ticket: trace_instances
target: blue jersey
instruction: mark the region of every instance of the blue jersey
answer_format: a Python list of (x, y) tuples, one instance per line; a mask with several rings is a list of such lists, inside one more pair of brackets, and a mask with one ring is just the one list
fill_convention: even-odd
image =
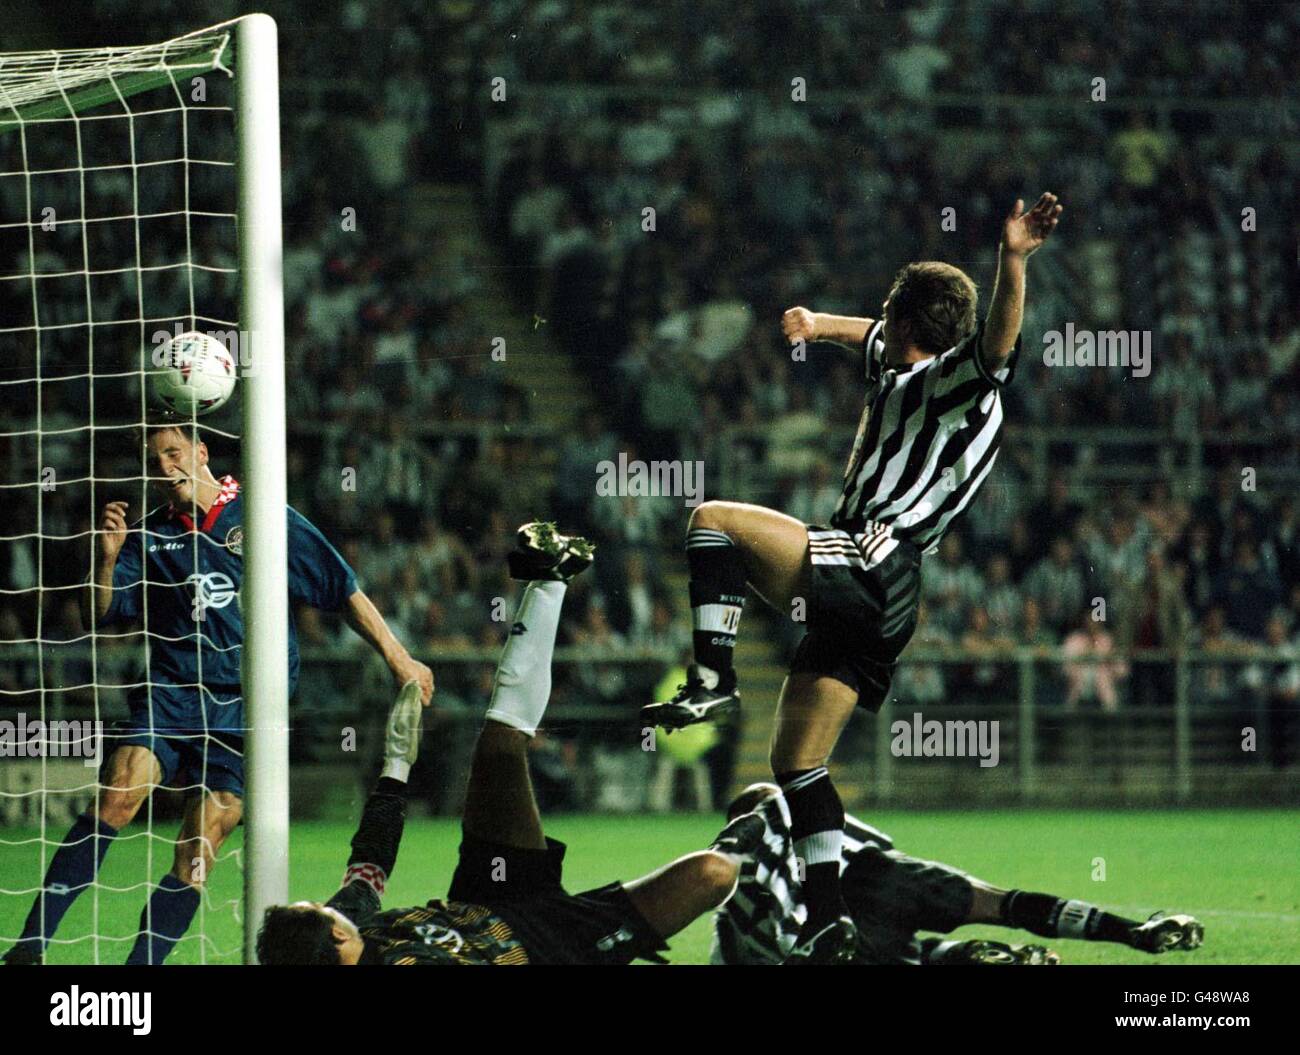
[[(187, 513), (166, 505), (151, 511), (129, 531), (114, 568), (112, 601), (99, 626), (142, 620), (147, 635), (149, 680), (203, 686), (216, 692), (239, 688), (243, 629), (240, 595), (243, 567), (242, 500), (233, 477), (223, 477), (221, 495), (197, 526)], [(354, 571), (312, 523), (291, 507), (287, 507), (288, 590), (290, 602), (307, 604), (326, 611), (340, 611), (357, 587)], [(290, 685), (296, 684), (299, 658), (291, 607), (288, 636)], [(226, 708), (221, 726), (232, 729), (242, 725), (242, 709)]]

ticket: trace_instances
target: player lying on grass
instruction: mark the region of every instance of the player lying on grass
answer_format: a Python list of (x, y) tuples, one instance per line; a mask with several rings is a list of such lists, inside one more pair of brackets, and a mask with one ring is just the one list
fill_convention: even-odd
[(1027, 261), (1055, 229), (1062, 208), (1048, 192), (1027, 213), (1019, 200), (1002, 227), (996, 280), (985, 320), (977, 326), (975, 284), (959, 269), (941, 262), (911, 263), (899, 271), (878, 320), (817, 314), (798, 307), (785, 312), (782, 326), (790, 342), (826, 340), (861, 347), (866, 387), (864, 408), (830, 528), (812, 526), (770, 509), (734, 502), (705, 502), (692, 512), (686, 537), (695, 660), (686, 683), (672, 699), (642, 708), (642, 721), (670, 729), (717, 717), (740, 705), (732, 654), (748, 587), (779, 612), (789, 615), (796, 600), (806, 601), (806, 628), (780, 696), (771, 755), (772, 772), (788, 799), (798, 855), (807, 862), (808, 917), (790, 962), (833, 962), (852, 951), (854, 926), (840, 890), (839, 867), (844, 811), (826, 767), (838, 737), (856, 706), (877, 711), (889, 690), (895, 662), (915, 630), (922, 561), (972, 499), (992, 468), (1001, 442), (1001, 390), (1014, 374), (1024, 304)]
[[(261, 964), (423, 965), (626, 964), (638, 958), (659, 960), (667, 938), (722, 902), (735, 886), (743, 843), (727, 828), (709, 850), (688, 854), (637, 880), (570, 894), (561, 885), (565, 845), (545, 836), (532, 789), (527, 759), (528, 743), (544, 717), (550, 692), (552, 654), (567, 580), (592, 563), (590, 543), (557, 535), (549, 524), (529, 524), (520, 530), (520, 549), (509, 559), (513, 577), (528, 581), (497, 670), (494, 690), (472, 761), (459, 855), (446, 900), (433, 900), (422, 906), (381, 911), (381, 898), (396, 861), (403, 828), (405, 779), (417, 750), (419, 703), (403, 693), (390, 718), (384, 773), (365, 805), (341, 889), (325, 903), (305, 902), (267, 909), (256, 943)], [(743, 829), (756, 830), (751, 817)]]
[[(141, 913), (139, 935), (127, 958), (127, 964), (160, 964), (188, 929), (221, 846), (240, 821), (243, 805), (243, 709), (240, 685), (243, 617), (238, 600), (242, 579), (243, 501), (238, 480), (212, 473), (207, 448), (187, 423), (164, 422), (144, 430), (145, 461), (154, 471), (151, 484), (164, 501), (128, 528), (126, 501), (108, 501), (96, 536), (94, 568), (84, 602), (86, 624), (102, 628), (140, 622), (150, 641), (144, 674), (128, 692), (129, 721), (116, 732), (117, 745), (105, 763), (94, 810), (76, 821), (53, 856), (18, 942), (4, 955), (6, 964), (37, 964), (71, 904), (93, 882), (113, 840), (158, 786), (173, 784), (186, 789), (187, 801), (171, 864)], [(399, 686), (416, 680), (426, 706), (433, 692), (433, 672), (410, 656), (358, 584), (351, 568), (312, 523), (287, 506), (288, 588), (291, 601), (338, 613), (385, 661)], [(292, 619), (287, 637), (291, 696), (298, 677), (298, 651)]]
[[(918, 930), (945, 934), (965, 924), (986, 924), (1026, 930), (1044, 937), (1119, 943), (1149, 953), (1194, 949), (1202, 945), (1203, 926), (1191, 916), (1157, 913), (1143, 924), (1089, 904), (1048, 894), (997, 888), (946, 864), (917, 859), (895, 850), (888, 836), (850, 816), (845, 819), (841, 858), (843, 893), (857, 928), (853, 964), (1056, 964), (1060, 957), (1040, 945), (1013, 945), (987, 940), (958, 941), (916, 937)], [(776, 784), (754, 784), (732, 801), (727, 814), (734, 830), (761, 825), (761, 836), (747, 829), (744, 843), (757, 848), (744, 856), (735, 895), (715, 912), (712, 962), (724, 964), (779, 964), (790, 954), (806, 915), (787, 804)]]

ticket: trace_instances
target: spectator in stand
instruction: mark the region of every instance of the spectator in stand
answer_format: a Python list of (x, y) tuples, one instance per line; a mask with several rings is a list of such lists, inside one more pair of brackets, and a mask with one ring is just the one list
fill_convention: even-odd
[(957, 668), (957, 692), (966, 702), (985, 705), (1006, 701), (1012, 684), (1011, 668), (1008, 662), (990, 657), (1014, 646), (1014, 639), (1007, 633), (993, 628), (987, 610), (982, 606), (976, 605), (969, 609), (966, 629), (960, 639), (962, 649), (972, 654), (974, 660)]
[[(893, 687), (900, 705), (922, 707), (931, 704), (949, 702), (946, 674), (949, 668), (942, 664), (906, 660), (898, 665)], [(917, 624), (911, 644), (911, 651), (936, 651), (952, 644), (952, 636), (940, 626), (931, 621), (927, 604), (923, 601), (918, 605)]]
[(1214, 558), (1209, 525), (1202, 521), (1193, 521), (1174, 548), (1172, 555), (1173, 561), (1185, 569), (1183, 580), (1186, 597), (1194, 613), (1203, 615), (1211, 606), (1214, 599), (1214, 582), (1218, 567)]
[(965, 630), (968, 610), (983, 597), (983, 585), (978, 570), (963, 562), (963, 547), (961, 535), (955, 531), (944, 536), (937, 555), (927, 564), (922, 581), (922, 596), (929, 607), (931, 621), (953, 636)]
[(1269, 544), (1273, 557), (1277, 574), (1285, 596), (1289, 598), (1300, 584), (1300, 521), (1293, 496), (1287, 494), (1281, 499), (1271, 520), (1272, 524), (1269, 539)]
[(420, 536), (410, 547), (407, 558), (423, 586), (436, 597), (447, 598), (462, 590), (472, 590), (476, 585), (477, 567), (466, 545), (461, 539), (445, 530), (435, 513), (429, 511), (420, 519)]
[(1076, 628), (1067, 635), (1062, 644), (1062, 650), (1067, 658), (1063, 668), (1067, 684), (1065, 706), (1067, 711), (1075, 711), (1080, 703), (1097, 704), (1104, 713), (1117, 713), (1120, 706), (1118, 683), (1128, 677), (1129, 671), (1128, 664), (1122, 660), (1109, 658), (1115, 652), (1114, 640), (1101, 621), (1094, 619), (1090, 613), (1084, 613), (1077, 621)]
[(1025, 597), (1023, 603), (1018, 630), (1018, 638), (1019, 644), (1039, 650), (1045, 650), (1056, 646), (1058, 642), (1057, 636), (1043, 623), (1041, 606), (1031, 597)]
[[(1241, 667), (1237, 663), (1196, 663), (1192, 670), (1192, 701), (1198, 705), (1220, 709), (1237, 708), (1238, 685)], [(1202, 652), (1235, 658), (1249, 655), (1250, 644), (1229, 630), (1222, 607), (1211, 607), (1206, 613), (1199, 629), (1193, 639), (1194, 645)]]
[(983, 600), (991, 625), (992, 632), (996, 635), (1014, 635), (1017, 622), (1023, 607), (1023, 598), (1021, 592), (1011, 580), (1011, 562), (1005, 554), (999, 553), (991, 557), (986, 564), (984, 576)]
[(1030, 570), (1023, 583), (1024, 593), (1036, 601), (1049, 628), (1058, 635), (1063, 635), (1076, 623), (1085, 605), (1085, 581), (1075, 556), (1074, 545), (1068, 537), (1061, 536), (1053, 540), (1049, 555), (1041, 560)]
[(1283, 599), (1277, 580), (1265, 570), (1260, 559), (1258, 545), (1247, 537), (1237, 543), (1231, 566), (1216, 575), (1213, 584), (1213, 603), (1224, 610), (1228, 627), (1246, 639), (1262, 640), (1269, 615)]
[[(1180, 651), (1186, 646), (1191, 629), (1192, 618), (1184, 593), (1181, 567), (1169, 567), (1162, 549), (1157, 546), (1147, 552), (1145, 577), (1139, 582), (1129, 584), (1118, 606), (1117, 637), (1121, 649)], [(1139, 661), (1134, 664), (1132, 701), (1135, 706), (1165, 706), (1174, 698), (1173, 664), (1166, 660), (1154, 661)]]
[(1083, 506), (1071, 499), (1069, 478), (1058, 470), (1049, 477), (1047, 496), (1030, 509), (1026, 518), (1030, 529), (1032, 550), (1040, 554), (1047, 552), (1053, 540), (1064, 537), (1070, 538), (1074, 537), (1076, 523), (1083, 512)]

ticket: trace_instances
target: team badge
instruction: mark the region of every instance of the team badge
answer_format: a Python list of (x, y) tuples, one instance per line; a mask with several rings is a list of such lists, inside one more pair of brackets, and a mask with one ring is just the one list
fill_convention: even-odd
[(242, 526), (236, 526), (231, 528), (226, 537), (224, 544), (234, 555), (242, 557), (242, 553), (243, 533)]

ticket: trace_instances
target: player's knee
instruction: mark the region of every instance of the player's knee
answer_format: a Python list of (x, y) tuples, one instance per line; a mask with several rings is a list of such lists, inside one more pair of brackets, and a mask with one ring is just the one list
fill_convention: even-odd
[(120, 829), (130, 823), (138, 811), (147, 794), (144, 788), (120, 788), (108, 787), (101, 793), (97, 815), (102, 822), (116, 829)]
[(720, 531), (726, 530), (728, 519), (726, 512), (726, 503), (710, 500), (702, 503), (693, 509), (689, 519), (688, 530), (706, 529)]
[(738, 877), (739, 865), (734, 857), (714, 851), (704, 851), (695, 860), (699, 883), (714, 895), (715, 903), (719, 903), (729, 895), (734, 887)]
[(231, 834), (238, 825), (242, 816), (242, 798), (233, 792), (219, 791), (211, 794), (212, 806), (211, 824), (213, 837), (223, 840)]
[(828, 754), (774, 743), (769, 754), (769, 765), (774, 776), (818, 768), (827, 765), (829, 758)]

